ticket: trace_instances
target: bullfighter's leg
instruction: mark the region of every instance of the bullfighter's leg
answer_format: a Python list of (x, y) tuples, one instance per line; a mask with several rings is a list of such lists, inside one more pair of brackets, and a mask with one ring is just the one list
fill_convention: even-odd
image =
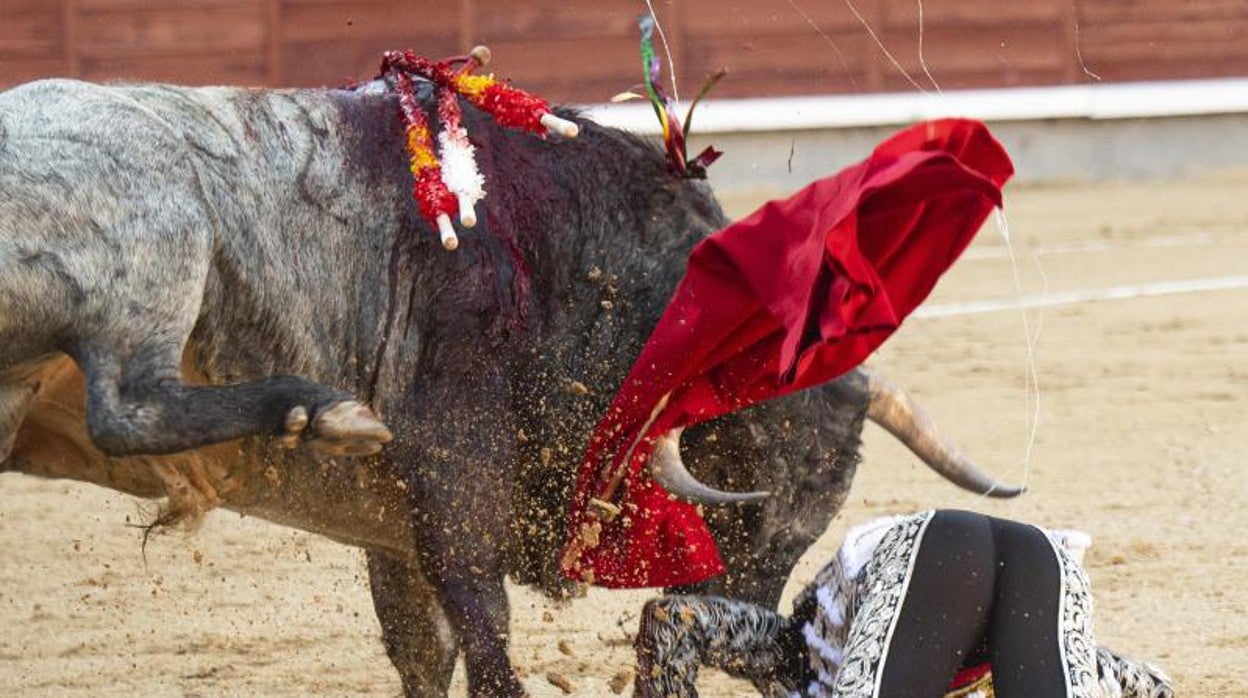
[(504, 583), (504, 563), (501, 550), (506, 540), (511, 507), (510, 469), (515, 442), (515, 428), (509, 409), (506, 383), (496, 366), (464, 358), (461, 366), (475, 387), (465, 391), (465, 375), (455, 371), (453, 379), (421, 385), (417, 414), (438, 415), (426, 422), (437, 426), (412, 433), (414, 448), (409, 490), (417, 531), (417, 548), (424, 577), (433, 585), (464, 649), (470, 695), (495, 697), (524, 696), (524, 690), (508, 659), (509, 612)]
[(440, 698), (447, 695), (459, 650), (459, 637), (444, 611), (437, 593), (414, 564), (379, 553), (368, 551), (369, 578), (374, 604), (382, 630), (382, 639), (388, 655), (400, 675), (405, 695), (414, 698)]

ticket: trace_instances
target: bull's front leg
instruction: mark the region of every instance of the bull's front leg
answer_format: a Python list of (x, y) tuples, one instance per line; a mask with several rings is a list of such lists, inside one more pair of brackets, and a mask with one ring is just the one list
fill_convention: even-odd
[(504, 585), (503, 547), (507, 537), (507, 524), (511, 514), (512, 458), (515, 442), (514, 421), (510, 413), (507, 385), (499, 370), (476, 362), (464, 362), (476, 366), (466, 374), (457, 372), (455, 379), (421, 386), (417, 414), (424, 416), (425, 424), (412, 433), (409, 484), (420, 564), (425, 577), (436, 590), (446, 614), (459, 637), (464, 652), (470, 695), (501, 698), (526, 694), (508, 658), (509, 632), (509, 607)]
[(375, 608), (382, 631), (382, 639), (388, 655), (400, 675), (405, 695), (411, 698), (439, 698), (448, 694), (459, 649), (459, 637), (443, 609), (439, 596), (414, 563), (369, 550), (368, 555), (369, 580)]

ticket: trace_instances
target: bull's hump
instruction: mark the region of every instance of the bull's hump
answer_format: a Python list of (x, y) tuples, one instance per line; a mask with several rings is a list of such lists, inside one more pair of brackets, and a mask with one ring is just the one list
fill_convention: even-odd
[[(257, 131), (279, 132), (277, 140), (285, 148), (296, 150), (331, 126), (327, 101), (305, 91), (275, 91), (228, 87), (190, 87), (162, 84), (131, 84), (105, 85), (69, 79), (48, 79), (26, 83), (0, 94), (0, 121), (10, 137), (59, 138), (81, 142), (97, 142), (107, 148), (115, 148), (140, 154), (172, 149), (223, 162), (236, 162), (258, 146), (265, 147), (265, 138), (256, 138)], [(264, 153), (251, 153), (257, 161), (264, 161)]]
[(126, 177), (143, 179), (145, 173), (168, 173), (186, 169), (185, 159), (187, 152), (180, 134), (158, 111), (134, 97), (127, 89), (65, 79), (52, 79), (29, 83), (0, 94), (0, 123), (7, 134), (5, 149), (12, 156), (9, 165), (30, 175), (38, 171), (42, 163), (60, 168), (73, 167), (77, 181), (84, 186), (96, 174), (124, 172)]

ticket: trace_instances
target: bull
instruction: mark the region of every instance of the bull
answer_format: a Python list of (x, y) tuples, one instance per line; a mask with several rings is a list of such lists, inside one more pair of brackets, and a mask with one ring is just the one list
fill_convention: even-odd
[[(692, 245), (727, 221), (706, 185), (671, 175), (655, 145), (563, 112), (583, 127), (575, 142), (509, 133), (466, 106), (465, 123), (477, 145), (490, 192), (456, 253), (444, 251), (412, 205), (395, 98), (378, 89), (277, 91), (152, 85), (113, 86), (49, 79), (0, 93), (0, 470), (88, 481), (142, 497), (169, 497), (158, 521), (166, 524), (220, 506), (365, 548), (385, 645), (409, 695), (443, 695), (462, 650), (472, 695), (519, 695), (524, 692), (507, 658), (508, 614), (503, 577), (566, 592), (555, 566), (575, 465), (592, 428), (674, 289)], [(789, 571), (842, 505), (854, 473), (864, 415), (882, 423), (951, 480), (974, 491), (1011, 495), (938, 438), (905, 394), (863, 370), (832, 383), (688, 430), (672, 483), (702, 480), (719, 489), (763, 489), (774, 493), (763, 504), (715, 506), (707, 511), (731, 571), (701, 589), (775, 605)], [(707, 489), (675, 493), (697, 499)]]

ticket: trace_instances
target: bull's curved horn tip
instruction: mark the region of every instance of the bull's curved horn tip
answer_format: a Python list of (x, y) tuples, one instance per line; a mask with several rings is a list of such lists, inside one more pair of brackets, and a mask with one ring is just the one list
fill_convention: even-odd
[(541, 115), (539, 122), (551, 132), (569, 138), (576, 138), (579, 134), (579, 126), (575, 123), (557, 116), (549, 112)]
[(455, 250), (458, 246), (458, 238), (456, 234), (450, 218), (447, 214), (439, 214), (437, 218), (437, 225), (443, 247), (449, 251)]
[(994, 498), (1013, 498), (1025, 493), (1027, 490), (1026, 486), (1008, 486), (1003, 485), (999, 486), (994, 486), (984, 493), (987, 496)]
[[(943, 437), (936, 428), (932, 419), (906, 392), (875, 373), (861, 368), (860, 373), (866, 377), (867, 417), (896, 437), (932, 469), (961, 488), (980, 495), (996, 498), (1011, 498), (1023, 493), (1024, 487), (1003, 484), (982, 471), (951, 442)], [(861, 390), (852, 383), (842, 385), (852, 390)]]
[(679, 441), (682, 429), (676, 427), (657, 439), (654, 452), (651, 458), (651, 472), (653, 477), (665, 490), (679, 499), (695, 504), (711, 505), (735, 504), (756, 502), (768, 498), (771, 494), (765, 491), (747, 492), (725, 492), (710, 487), (696, 480), (683, 463), (679, 449)]

